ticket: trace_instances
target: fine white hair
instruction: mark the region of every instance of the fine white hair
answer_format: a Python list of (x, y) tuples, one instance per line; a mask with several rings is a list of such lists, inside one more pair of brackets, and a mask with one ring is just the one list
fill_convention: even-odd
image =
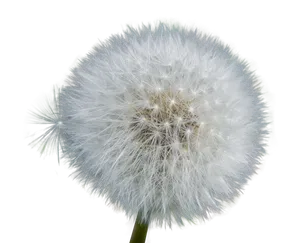
[(192, 222), (196, 219), (208, 219), (211, 213), (221, 212), (225, 204), (233, 201), (241, 192), (245, 184), (258, 168), (261, 156), (265, 153), (265, 140), (267, 133), (266, 106), (262, 99), (258, 79), (249, 69), (247, 63), (232, 53), (229, 47), (221, 43), (218, 39), (178, 25), (160, 23), (154, 26), (144, 25), (138, 28), (128, 27), (123, 34), (111, 36), (108, 40), (97, 45), (72, 71), (65, 84), (55, 95), (54, 105), (37, 117), (50, 125), (44, 133), (33, 142), (40, 145), (43, 149), (54, 144), (60, 145), (62, 156), (75, 171), (74, 176), (84, 185), (88, 185), (94, 192), (106, 197), (109, 203), (124, 210), (129, 217), (135, 216), (141, 211), (142, 219), (170, 226), (174, 223), (182, 226), (185, 221)]

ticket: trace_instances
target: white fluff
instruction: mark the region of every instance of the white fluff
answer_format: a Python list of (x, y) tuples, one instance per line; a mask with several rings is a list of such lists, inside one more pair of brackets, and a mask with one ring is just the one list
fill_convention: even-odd
[(75, 177), (85, 185), (90, 185), (93, 191), (106, 197), (110, 203), (125, 210), (128, 216), (136, 216), (141, 209), (143, 220), (147, 218), (161, 225), (183, 224), (185, 220), (192, 222), (196, 219), (207, 219), (213, 212), (221, 212), (224, 204), (233, 201), (241, 192), (243, 186), (256, 170), (265, 147), (264, 140), (267, 133), (265, 107), (257, 79), (249, 70), (247, 64), (231, 53), (230, 49), (215, 38), (178, 26), (161, 23), (154, 27), (145, 26), (135, 29), (130, 27), (121, 35), (114, 35), (107, 41), (97, 45), (73, 70), (65, 85), (59, 90), (52, 114), (45, 114), (52, 125), (48, 140), (40, 136), (35, 142), (42, 143), (43, 147), (48, 145), (47, 141), (59, 141), (63, 155), (71, 167), (76, 169)]

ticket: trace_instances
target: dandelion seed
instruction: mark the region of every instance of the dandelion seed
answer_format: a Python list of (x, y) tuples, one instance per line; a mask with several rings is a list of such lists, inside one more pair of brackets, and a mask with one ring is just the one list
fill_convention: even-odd
[(147, 225), (150, 222), (169, 226), (208, 219), (212, 214), (221, 212), (224, 206), (239, 196), (245, 184), (256, 171), (265, 152), (265, 139), (268, 133), (267, 127), (266, 106), (262, 98), (258, 80), (249, 69), (247, 64), (232, 53), (229, 48), (217, 39), (183, 27), (161, 23), (156, 26), (143, 26), (137, 29), (128, 27), (124, 35), (115, 35), (107, 41), (96, 46), (72, 71), (67, 83), (55, 95), (54, 105), (44, 112), (36, 114), (39, 120), (51, 126), (33, 142), (41, 147), (42, 152), (49, 147), (59, 145), (65, 159), (70, 166), (75, 169), (75, 177), (84, 185), (89, 185), (93, 192), (106, 197), (111, 204), (124, 210), (129, 217), (138, 216), (138, 221)]

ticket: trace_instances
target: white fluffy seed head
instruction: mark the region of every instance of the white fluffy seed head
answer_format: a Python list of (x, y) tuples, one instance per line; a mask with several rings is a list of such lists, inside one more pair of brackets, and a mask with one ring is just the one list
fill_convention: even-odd
[[(146, 26), (136, 29), (129, 27), (123, 35), (114, 35), (107, 42), (97, 45), (92, 52), (75, 67), (65, 86), (58, 92), (53, 114), (39, 117), (53, 124), (50, 136), (61, 145), (63, 156), (68, 159), (69, 165), (76, 169), (75, 176), (85, 185), (91, 186), (92, 191), (107, 197), (110, 203), (125, 210), (128, 216), (135, 216), (140, 211), (144, 220), (150, 215), (150, 221), (171, 226), (174, 222), (182, 226), (185, 220), (191, 222), (197, 218), (207, 219), (211, 213), (220, 212), (225, 204), (234, 200), (240, 193), (244, 185), (258, 167), (260, 158), (265, 152), (264, 140), (267, 135), (265, 105), (262, 101), (257, 79), (248, 69), (247, 64), (231, 53), (230, 49), (216, 39), (182, 27), (160, 23), (156, 27)], [(36, 139), (47, 147), (49, 139), (45, 139), (49, 134)]]

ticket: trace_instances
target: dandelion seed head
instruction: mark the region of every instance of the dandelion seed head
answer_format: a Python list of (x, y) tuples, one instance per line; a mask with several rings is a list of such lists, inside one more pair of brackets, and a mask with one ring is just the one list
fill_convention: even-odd
[(72, 74), (56, 96), (54, 109), (39, 118), (50, 123), (50, 128), (34, 142), (43, 144), (43, 148), (56, 142), (60, 145), (63, 156), (71, 167), (75, 169), (74, 177), (84, 185), (88, 185), (92, 191), (106, 197), (109, 203), (124, 210), (129, 217), (136, 216), (139, 210), (145, 220), (150, 214), (150, 221), (170, 226), (175, 223), (179, 225), (199, 219), (208, 219), (214, 213), (221, 213), (224, 206), (239, 196), (245, 184), (256, 171), (265, 152), (265, 140), (267, 133), (266, 106), (262, 99), (258, 80), (249, 69), (247, 63), (234, 55), (228, 47), (215, 38), (180, 26), (160, 23), (156, 26), (145, 26), (135, 29), (130, 27), (121, 35), (113, 35), (108, 41), (99, 44), (72, 70)]

